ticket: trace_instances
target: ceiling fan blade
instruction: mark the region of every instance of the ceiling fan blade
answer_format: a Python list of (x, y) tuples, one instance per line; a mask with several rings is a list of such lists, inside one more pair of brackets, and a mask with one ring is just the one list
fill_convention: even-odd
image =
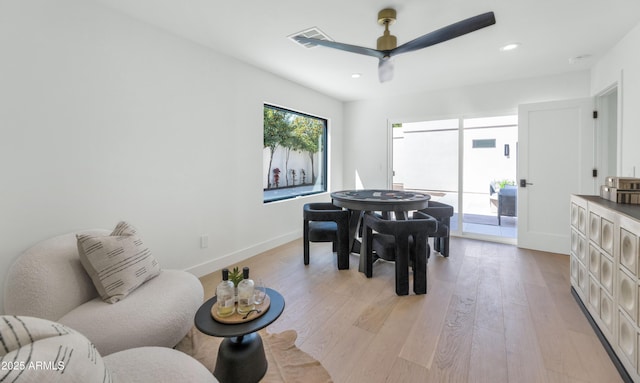
[(389, 55), (394, 55), (414, 51), (440, 43), (469, 33), (489, 26), (496, 23), (494, 12), (488, 12), (455, 23), (424, 35), (406, 43), (390, 51)]
[(385, 53), (381, 51), (375, 49), (358, 46), (336, 42), (327, 40), (323, 40), (311, 38), (300, 36), (295, 36), (294, 39), (301, 43), (306, 43), (328, 47), (354, 53), (375, 57), (380, 59), (385, 56)]
[(393, 79), (394, 71), (394, 65), (393, 58), (387, 56), (379, 60), (378, 69), (379, 81), (382, 83), (389, 81)]

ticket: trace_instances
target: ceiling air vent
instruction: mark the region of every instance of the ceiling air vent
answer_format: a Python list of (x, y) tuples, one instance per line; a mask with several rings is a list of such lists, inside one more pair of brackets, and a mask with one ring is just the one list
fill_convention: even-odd
[(313, 27), (306, 30), (288, 36), (288, 38), (295, 42), (295, 43), (307, 48), (312, 48), (317, 46), (316, 44), (308, 43), (301, 43), (295, 40), (295, 36), (300, 36), (308, 38), (312, 38), (322, 40), (335, 41), (332, 39), (317, 27)]

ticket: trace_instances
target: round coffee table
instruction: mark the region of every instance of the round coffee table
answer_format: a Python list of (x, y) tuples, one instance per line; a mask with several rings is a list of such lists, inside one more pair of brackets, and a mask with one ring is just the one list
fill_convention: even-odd
[(263, 342), (257, 331), (267, 326), (273, 322), (282, 314), (285, 304), (283, 296), (275, 290), (268, 288), (266, 290), (271, 302), (269, 308), (262, 316), (247, 322), (236, 324), (226, 324), (218, 322), (212, 317), (211, 309), (217, 300), (217, 296), (207, 300), (198, 310), (195, 317), (196, 328), (205, 334), (225, 338), (220, 345), (214, 372), (214, 376), (222, 383), (230, 382), (247, 383), (258, 382), (266, 373), (268, 365), (264, 351)]

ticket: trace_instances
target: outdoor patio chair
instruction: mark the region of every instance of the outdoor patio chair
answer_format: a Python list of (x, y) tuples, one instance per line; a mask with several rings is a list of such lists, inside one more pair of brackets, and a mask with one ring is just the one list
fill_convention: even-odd
[(349, 212), (333, 205), (330, 203), (309, 203), (304, 205), (303, 210), (303, 220), (304, 264), (309, 265), (309, 242), (332, 242), (333, 246), (333, 251), (337, 253), (337, 263), (340, 270), (349, 268)]
[(499, 227), (501, 224), (501, 216), (517, 217), (517, 187), (508, 185), (498, 191), (498, 207), (497, 212)]
[(438, 221), (438, 226), (436, 231), (428, 236), (433, 237), (433, 250), (439, 252), (443, 257), (449, 257), (450, 230), (450, 218), (454, 215), (454, 210), (452, 206), (436, 201), (429, 201), (427, 208), (419, 210), (422, 212), (434, 218)]
[(427, 290), (427, 261), (430, 251), (427, 237), (437, 230), (437, 221), (432, 217), (420, 212), (414, 212), (412, 219), (406, 220), (387, 220), (367, 212), (364, 217), (363, 243), (366, 259), (365, 274), (368, 278), (372, 278), (373, 264), (377, 258), (395, 262), (396, 295), (408, 295), (409, 287), (408, 268), (411, 263), (414, 275), (413, 290), (415, 294), (425, 294)]

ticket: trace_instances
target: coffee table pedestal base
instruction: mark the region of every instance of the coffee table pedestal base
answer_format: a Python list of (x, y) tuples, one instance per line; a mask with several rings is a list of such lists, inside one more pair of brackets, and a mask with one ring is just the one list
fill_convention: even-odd
[(222, 383), (255, 383), (262, 379), (266, 373), (268, 365), (265, 354), (262, 340), (259, 333), (255, 332), (246, 335), (237, 337), (225, 338), (220, 345), (214, 372), (214, 376)]

